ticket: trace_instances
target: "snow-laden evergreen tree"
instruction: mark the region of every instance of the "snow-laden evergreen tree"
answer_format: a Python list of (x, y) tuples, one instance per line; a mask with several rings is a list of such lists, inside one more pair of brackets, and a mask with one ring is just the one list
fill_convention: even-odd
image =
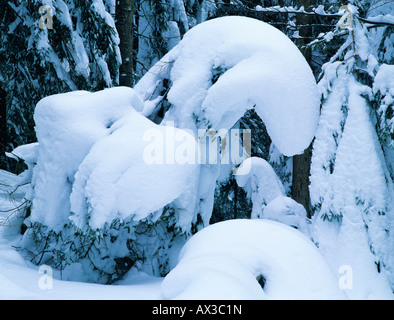
[[(363, 12), (353, 5), (349, 5), (344, 17), (340, 22), (343, 30), (338, 28), (328, 39), (333, 39), (346, 33), (345, 40), (335, 55), (323, 67), (322, 79), (319, 83), (322, 94), (322, 108), (319, 126), (313, 146), (310, 193), (314, 213), (313, 228), (313, 238), (327, 258), (336, 270), (344, 265), (352, 266), (354, 279), (359, 279), (360, 290), (375, 294), (373, 287), (378, 284), (390, 292), (389, 283), (393, 286), (394, 259), (392, 254), (394, 247), (394, 188), (390, 171), (392, 163), (388, 131), (386, 119), (391, 116), (390, 111), (391, 95), (388, 89), (392, 80), (386, 56), (381, 53), (387, 50), (384, 45), (392, 34), (386, 30), (390, 27), (382, 26), (379, 32), (371, 29), (358, 18)], [(360, 281), (367, 276), (371, 277), (369, 281)], [(382, 132), (387, 132), (382, 139)]]
[[(137, 61), (136, 70), (138, 79), (146, 72), (152, 64), (158, 60), (183, 37), (185, 31), (206, 19), (231, 15), (241, 15), (255, 18), (272, 24), (294, 40), (299, 47), (313, 37), (317, 37), (321, 32), (327, 30), (334, 19), (321, 8), (323, 4), (328, 12), (337, 13), (339, 4), (332, 1), (321, 1), (317, 3), (306, 1), (230, 1), (226, 2), (216, 1), (176, 1), (169, 4), (162, 2), (142, 1), (139, 5), (139, 10), (135, 17), (138, 30), (139, 44), (136, 50)], [(286, 185), (286, 194), (292, 194), (292, 158), (286, 157), (275, 152), (270, 157), (270, 139), (266, 132), (265, 126), (262, 120), (251, 111), (240, 120), (240, 127), (251, 129), (253, 133), (252, 138), (252, 154), (270, 161)], [(218, 187), (217, 193), (218, 195), (215, 208), (224, 206), (230, 209), (228, 213), (214, 211), (218, 216), (216, 220), (221, 216), (234, 217), (235, 210), (239, 205), (248, 208), (238, 210), (241, 216), (249, 216), (250, 208), (243, 200), (244, 196), (240, 190), (236, 188), (236, 184), (232, 180), (227, 183)], [(317, 59), (317, 63), (310, 62), (316, 73), (320, 72), (320, 68), (323, 62)], [(304, 12), (312, 13), (320, 8), (319, 14), (312, 16)], [(215, 78), (219, 78), (223, 71), (218, 69)], [(162, 89), (164, 94), (170, 84), (166, 83)], [(237, 205), (233, 204), (234, 199), (242, 201)], [(308, 26), (308, 22), (301, 17), (307, 17), (312, 26)], [(220, 197), (219, 193), (235, 195)], [(305, 208), (309, 210), (309, 201), (306, 201)], [(308, 171), (303, 179), (308, 180)], [(273, 144), (272, 151), (278, 151)], [(305, 3), (309, 6), (302, 7)], [(300, 37), (300, 31), (304, 37)], [(307, 182), (301, 184), (307, 186)], [(305, 188), (304, 193), (309, 191)]]
[[(269, 149), (272, 141), (276, 144), (270, 123), (263, 119), (265, 114), (257, 106), (268, 107), (271, 100), (268, 96), (265, 102), (254, 96), (247, 101), (242, 100), (244, 96), (243, 89), (255, 76), (246, 77), (241, 70), (248, 67), (246, 53), (250, 54), (257, 49), (249, 47), (248, 39), (242, 47), (236, 41), (244, 42), (238, 36), (242, 29), (235, 31), (231, 28), (234, 33), (233, 41), (227, 40), (235, 46), (241, 48), (238, 54), (231, 55), (232, 45), (226, 45), (227, 35), (221, 30), (211, 35), (206, 39), (198, 39), (192, 29), (181, 44), (175, 48), (150, 70), (140, 81), (135, 88), (146, 101), (143, 113), (158, 123), (174, 122), (176, 126), (194, 131), (198, 129), (228, 130), (232, 129), (249, 128), (251, 124), (261, 128), (254, 140), (252, 154), (257, 156), (263, 154), (268, 158), (270, 154), (278, 162), (281, 157), (277, 155), (279, 147)], [(199, 192), (201, 200), (193, 222), (200, 226), (207, 226), (212, 217), (214, 222), (224, 219), (251, 216), (251, 206), (246, 199), (245, 195), (233, 180), (230, 166), (219, 166), (207, 165), (201, 167), (202, 175), (201, 181), (202, 185)], [(191, 63), (192, 56), (186, 43), (190, 43), (190, 47), (194, 47), (198, 44), (204, 51), (193, 53), (195, 63)], [(230, 97), (234, 98), (235, 92), (226, 92), (231, 89), (241, 92), (235, 101), (229, 101)], [(250, 84), (249, 92), (253, 96), (252, 89), (258, 83)], [(217, 43), (217, 50), (212, 51), (212, 43)], [(193, 34), (197, 43), (193, 44), (191, 38)], [(313, 126), (307, 126), (303, 129), (310, 130)], [(189, 68), (184, 67), (190, 59)], [(219, 140), (219, 137), (212, 137), (213, 141)], [(211, 216), (213, 207), (216, 216)], [(241, 79), (236, 80), (235, 75), (239, 75)], [(286, 120), (278, 119), (278, 124)], [(256, 65), (256, 74), (260, 70)], [(302, 66), (307, 63), (303, 59)], [(306, 121), (312, 120), (307, 116)], [(222, 46), (230, 51), (225, 51)], [(280, 51), (280, 45), (276, 48)], [(275, 90), (279, 90), (279, 84)], [(284, 100), (287, 95), (283, 94)]]
[(378, 70), (372, 86), (373, 92), (373, 96), (371, 100), (372, 107), (376, 113), (376, 128), (380, 143), (384, 151), (386, 163), (393, 181), (394, 181), (394, 94), (393, 90), (394, 84), (394, 49), (392, 44), (394, 41), (394, 20), (388, 18), (394, 15), (394, 8), (389, 2), (382, 0), (377, 0), (372, 2), (368, 10), (367, 20), (384, 22), (386, 17), (391, 22), (391, 26), (387, 25), (383, 25), (369, 29), (370, 40), (372, 44), (376, 58), (379, 62), (380, 66)]
[(28, 1), (12, 0), (4, 3), (0, 9), (0, 35), (2, 45), (0, 49), (0, 85), (6, 96), (4, 106), (7, 124), (6, 138), (1, 148), (3, 157), (4, 151), (10, 151), (17, 146), (29, 142), (35, 141), (33, 114), (36, 103), (41, 99), (52, 94), (77, 90), (98, 90), (116, 85), (118, 80), (118, 72), (120, 61), (120, 56), (118, 47), (119, 41), (113, 19), (105, 9), (102, 0), (91, 0), (87, 1), (73, 0), (58, 0), (50, 1), (32, 0)]

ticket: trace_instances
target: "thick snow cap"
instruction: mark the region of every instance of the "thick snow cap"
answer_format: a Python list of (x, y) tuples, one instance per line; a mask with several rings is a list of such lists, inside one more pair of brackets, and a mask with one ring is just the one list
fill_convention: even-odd
[(58, 232), (69, 221), (70, 207), (69, 197), (74, 183), (74, 176), (79, 166), (93, 145), (99, 140), (111, 134), (113, 124), (130, 113), (137, 113), (136, 110), (142, 109), (142, 101), (132, 88), (118, 87), (92, 93), (84, 91), (79, 91), (55, 95), (44, 98), (37, 105), (34, 116), (39, 144), (35, 146), (34, 152), (36, 157), (37, 164), (34, 168), (32, 182), (34, 189), (34, 195), (31, 216), (31, 222), (40, 222)]
[(290, 156), (301, 153), (308, 147), (314, 136), (319, 116), (320, 97), (314, 76), (308, 64), (302, 54), (286, 35), (270, 25), (251, 18), (241, 17), (224, 17), (205, 22), (196, 26), (185, 35), (182, 41), (148, 72), (135, 87), (145, 102), (143, 114), (150, 115), (160, 103), (161, 99), (157, 95), (161, 80), (166, 79), (172, 84), (166, 97), (173, 107), (167, 112), (164, 120), (172, 120), (181, 128), (187, 127), (197, 117), (199, 127), (211, 127), (216, 130), (229, 129), (242, 117), (247, 109), (254, 108), (265, 124), (269, 134), (277, 148), (285, 155)]

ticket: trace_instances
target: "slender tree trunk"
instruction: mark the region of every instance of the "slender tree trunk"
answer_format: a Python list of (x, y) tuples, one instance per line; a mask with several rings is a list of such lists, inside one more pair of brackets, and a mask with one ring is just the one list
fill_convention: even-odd
[(0, 89), (0, 168), (6, 169), (6, 155), (5, 157), (6, 146), (8, 142), (7, 135), (7, 114), (6, 97), (6, 93), (1, 87)]
[(309, 182), (311, 158), (312, 152), (310, 146), (303, 154), (294, 156), (293, 159), (293, 171), (292, 194), (292, 198), (299, 203), (303, 205), (306, 210), (308, 218), (311, 218), (310, 205)]
[[(292, 198), (299, 203), (303, 205), (306, 210), (308, 218), (311, 218), (310, 205), (309, 182), (311, 161), (312, 155), (312, 146), (310, 146), (300, 155), (293, 156), (293, 171), (292, 194)], [(314, 18), (307, 15), (299, 15), (297, 18), (297, 25), (307, 25), (311, 23)], [(301, 37), (312, 37), (312, 31), (311, 27), (303, 27), (298, 30)], [(314, 3), (312, 0), (297, 0), (297, 6), (303, 6), (306, 8)], [(303, 51), (304, 56), (310, 65), (311, 59), (311, 52)], [(300, 47), (308, 43), (308, 39), (300, 39), (297, 43), (299, 47)]]
[(119, 85), (124, 86), (133, 87), (133, 73), (134, 57), (133, 53), (134, 33), (134, 0), (116, 0), (116, 27), (118, 31), (120, 39), (120, 46), (119, 44), (122, 59), (122, 63), (120, 67)]

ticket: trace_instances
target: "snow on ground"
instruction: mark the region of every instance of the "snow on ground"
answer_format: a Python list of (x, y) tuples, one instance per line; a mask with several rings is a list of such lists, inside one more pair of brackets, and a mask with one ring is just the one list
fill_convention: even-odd
[(9, 194), (14, 190), (13, 185), (18, 181), (18, 177), (0, 169), (0, 291), (0, 299), (49, 299), (53, 300), (76, 299), (91, 299), (95, 300), (100, 299), (140, 299), (144, 300), (157, 299), (161, 299), (161, 293), (160, 289), (162, 278), (149, 276), (141, 272), (131, 272), (127, 278), (117, 285), (104, 285), (89, 283), (64, 281), (60, 280), (60, 275), (54, 269), (53, 274), (54, 278), (52, 283), (47, 279), (43, 269), (25, 260), (15, 248), (18, 244), (20, 237), (18, 234), (20, 223), (17, 218), (17, 213), (13, 209), (22, 203), (23, 192), (19, 191), (13, 193), (11, 198)]
[[(265, 220), (235, 220), (217, 224), (205, 229), (192, 238), (181, 252), (179, 264), (165, 279), (149, 276), (141, 272), (133, 271), (117, 285), (103, 285), (79, 282), (59, 281), (59, 274), (54, 272), (55, 279), (48, 280), (45, 270), (25, 260), (14, 247), (18, 244), (17, 228), (2, 228), (0, 234), (0, 299), (164, 299), (182, 298), (188, 299), (341, 299), (346, 297), (337, 286), (337, 279), (318, 252), (314, 245), (299, 232), (282, 224)], [(13, 206), (3, 191), (0, 211)], [(262, 273), (267, 281), (263, 291), (256, 279)], [(12, 176), (2, 171), (0, 177), (7, 177), (7, 183), (12, 182)], [(3, 212), (0, 217), (5, 218), (8, 214)]]
[[(9, 196), (18, 177), (0, 170), (0, 197), (0, 299), (49, 299), (53, 300), (84, 299), (98, 300), (103, 299), (153, 300), (164, 299), (323, 299), (346, 299), (349, 292), (360, 299), (392, 299), (390, 293), (383, 292), (379, 295), (366, 295), (363, 289), (358, 292), (341, 290), (341, 275), (332, 270), (314, 244), (298, 231), (278, 222), (258, 219), (250, 220), (233, 220), (212, 225), (200, 231), (187, 242), (180, 254), (178, 264), (165, 278), (155, 277), (134, 270), (130, 271), (126, 278), (115, 285), (103, 285), (91, 283), (62, 281), (58, 271), (53, 271), (54, 278), (52, 282), (47, 277), (51, 273), (45, 273), (45, 267), (39, 267), (25, 260), (16, 249), (19, 239), (20, 221), (15, 213), (10, 216), (9, 210), (19, 205), (23, 195), (22, 190), (12, 193), (13, 201)], [(357, 277), (353, 281), (365, 281)], [(353, 290), (359, 290), (356, 282)], [(375, 291), (380, 292), (378, 283)], [(263, 276), (259, 283), (256, 278)], [(259, 285), (264, 281), (264, 289)]]
[[(311, 298), (343, 298), (336, 285), (337, 281), (313, 245), (299, 232), (278, 223), (259, 220), (241, 220), (217, 224), (204, 230), (192, 238), (182, 251), (179, 264), (163, 283), (163, 278), (149, 276), (141, 272), (133, 271), (117, 285), (102, 285), (89, 283), (62, 281), (58, 272), (53, 270), (53, 282), (48, 281), (43, 269), (25, 260), (15, 248), (20, 238), (19, 231), (20, 221), (16, 220), (17, 212), (13, 213), (9, 219), (10, 213), (5, 211), (13, 208), (22, 202), (23, 190), (12, 194), (13, 202), (9, 194), (18, 182), (19, 177), (0, 170), (0, 179), (2, 186), (0, 196), (0, 218), (3, 224), (0, 232), (0, 299), (157, 299), (181, 297), (185, 299), (193, 299), (197, 297), (206, 299), (213, 298), (265, 299), (270, 298), (303, 298), (309, 293)], [(262, 290), (255, 278), (262, 272), (267, 279), (266, 292)], [(47, 285), (53, 285), (48, 290)], [(299, 286), (308, 279), (307, 283)], [(317, 270), (311, 272), (304, 270)]]
[[(192, 299), (209, 299), (213, 298), (226, 299), (277, 299), (328, 298), (338, 299), (345, 298), (345, 294), (338, 289), (336, 277), (328, 267), (313, 244), (299, 232), (282, 224), (265, 220), (239, 220), (220, 223), (207, 228), (192, 237), (182, 251), (178, 266), (165, 278), (153, 277), (134, 270), (123, 280), (116, 285), (102, 285), (90, 283), (62, 281), (58, 272), (53, 270), (54, 280), (48, 280), (45, 270), (25, 260), (15, 248), (20, 240), (18, 223), (15, 212), (11, 219), (5, 220), (9, 213), (3, 211), (11, 209), (21, 202), (22, 192), (12, 194), (16, 201), (12, 203), (8, 194), (17, 181), (17, 177), (1, 170), (2, 189), (0, 205), (2, 223), (7, 221), (0, 230), (0, 299), (156, 299), (171, 299), (175, 298)], [(262, 273), (267, 282), (263, 291), (255, 278)]]
[(53, 279), (52, 283), (46, 279), (42, 269), (37, 266), (33, 265), (25, 260), (11, 245), (17, 243), (17, 238), (10, 239), (8, 238), (0, 237), (0, 300), (11, 299), (23, 300), (21, 299), (59, 300), (78, 299), (83, 300), (114, 299), (118, 300), (123, 299), (140, 299), (145, 300), (156, 299), (160, 299), (160, 287), (162, 279), (136, 273), (124, 280), (118, 285), (106, 285), (78, 282), (72, 282)]
[[(286, 225), (272, 221), (260, 219), (256, 220), (239, 219), (226, 221), (209, 226), (199, 232), (188, 241), (181, 251), (179, 264), (165, 277), (162, 286), (164, 297), (171, 299), (318, 299), (346, 299), (346, 294), (339, 288), (337, 278), (318, 251), (314, 244), (298, 231)], [(262, 275), (265, 283), (263, 290), (256, 279)]]

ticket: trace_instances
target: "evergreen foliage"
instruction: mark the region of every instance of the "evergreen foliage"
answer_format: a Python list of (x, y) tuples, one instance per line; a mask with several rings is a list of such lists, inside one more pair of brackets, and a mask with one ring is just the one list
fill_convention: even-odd
[(119, 41), (112, 17), (107, 13), (101, 0), (80, 1), (76, 0), (59, 0), (53, 1), (51, 6), (45, 5), (46, 1), (34, 0), (25, 1), (19, 0), (12, 0), (3, 4), (0, 9), (0, 35), (2, 45), (0, 49), (0, 86), (6, 93), (4, 107), (6, 118), (1, 120), (7, 122), (7, 132), (2, 133), (4, 142), (1, 148), (1, 168), (15, 169), (15, 165), (4, 159), (4, 151), (10, 152), (19, 145), (35, 141), (33, 114), (36, 103), (41, 99), (49, 95), (76, 90), (99, 90), (116, 85), (118, 80), (118, 71), (120, 63), (120, 56), (118, 46)]
[[(382, 45), (392, 33), (386, 30), (393, 27), (385, 27), (378, 31), (362, 22), (357, 16), (367, 10), (366, 4), (362, 2), (360, 11), (354, 6), (349, 5), (349, 24), (346, 33), (338, 27), (326, 41), (325, 48), (331, 50), (330, 40), (337, 38), (342, 40), (342, 45), (324, 66), (319, 84), (323, 93), (321, 118), (313, 148), (310, 191), (316, 231), (314, 240), (322, 247), (333, 245), (334, 238), (321, 236), (321, 230), (329, 222), (338, 226), (340, 231), (349, 219), (366, 231), (369, 248), (374, 257), (378, 273), (386, 272), (392, 284), (393, 257), (391, 253), (394, 241), (392, 230), (394, 214), (394, 199), (392, 173), (392, 138), (386, 116), (391, 117), (392, 98), (387, 89), (392, 81), (392, 76), (378, 77), (379, 72), (387, 72), (387, 61), (382, 58)], [(347, 248), (347, 244), (343, 244), (343, 248)], [(354, 212), (348, 208), (355, 208)], [(342, 250), (354, 250), (350, 248)]]

